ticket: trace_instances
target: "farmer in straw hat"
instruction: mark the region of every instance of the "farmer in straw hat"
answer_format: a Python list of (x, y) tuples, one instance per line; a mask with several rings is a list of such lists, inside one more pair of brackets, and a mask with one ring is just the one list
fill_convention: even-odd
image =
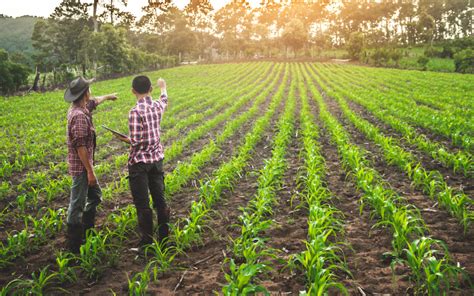
[(87, 80), (82, 77), (79, 77), (71, 81), (64, 95), (65, 101), (71, 103), (67, 116), (67, 137), (69, 173), (72, 177), (72, 183), (69, 206), (67, 216), (67, 235), (68, 249), (74, 253), (78, 253), (87, 230), (94, 227), (96, 208), (101, 201), (102, 192), (95, 175), (93, 165), (96, 142), (96, 135), (91, 113), (98, 105), (107, 100), (116, 100), (117, 96), (112, 94), (94, 98), (91, 98), (90, 84), (94, 80)]

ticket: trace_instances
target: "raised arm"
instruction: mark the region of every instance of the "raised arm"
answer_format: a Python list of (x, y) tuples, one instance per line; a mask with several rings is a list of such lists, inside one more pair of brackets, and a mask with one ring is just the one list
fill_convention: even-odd
[(161, 91), (160, 100), (159, 99), (160, 104), (164, 111), (166, 108), (168, 104), (168, 101), (167, 88), (165, 80), (161, 78), (159, 78), (157, 82), (157, 84)]

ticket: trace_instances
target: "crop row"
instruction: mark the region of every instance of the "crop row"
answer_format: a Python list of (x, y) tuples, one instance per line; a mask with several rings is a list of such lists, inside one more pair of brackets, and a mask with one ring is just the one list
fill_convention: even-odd
[(463, 116), (454, 114), (452, 110), (439, 111), (416, 103), (411, 99), (402, 95), (398, 92), (391, 89), (385, 88), (377, 84), (378, 77), (368, 81), (367, 77), (355, 77), (347, 75), (345, 81), (350, 83), (354, 86), (367, 89), (368, 86), (377, 85), (381, 89), (366, 90), (371, 93), (373, 98), (378, 98), (375, 101), (379, 107), (385, 109), (391, 114), (396, 117), (407, 121), (411, 124), (422, 127), (446, 138), (450, 139), (453, 144), (467, 150), (468, 152), (472, 150), (474, 141), (473, 138), (474, 122), (471, 118), (467, 118)]
[(472, 201), (468, 196), (461, 191), (457, 192), (445, 182), (440, 172), (436, 170), (428, 171), (424, 167), (411, 152), (404, 149), (400, 146), (397, 140), (391, 137), (384, 136), (375, 126), (366, 120), (362, 119), (350, 109), (345, 100), (338, 92), (330, 89), (316, 76), (316, 80), (323, 90), (331, 97), (337, 100), (345, 116), (368, 138), (376, 143), (382, 149), (384, 157), (389, 164), (394, 165), (407, 174), (414, 186), (420, 189), (431, 197), (437, 199), (440, 205), (446, 208), (450, 214), (458, 219), (466, 231), (474, 219), (474, 214), (470, 208)]
[(271, 227), (273, 221), (271, 217), (273, 213), (273, 207), (279, 202), (277, 192), (281, 188), (283, 175), (287, 167), (287, 163), (285, 159), (286, 152), (294, 130), (295, 106), (295, 82), (292, 78), (289, 91), (287, 105), (284, 113), (277, 125), (278, 131), (274, 139), (271, 158), (264, 161), (265, 165), (259, 174), (257, 181), (258, 188), (256, 193), (248, 203), (246, 207), (242, 209), (242, 213), (239, 217), (240, 236), (232, 240), (232, 251), (233, 257), (228, 260), (229, 266), (229, 273), (225, 275), (227, 283), (222, 289), (223, 295), (246, 295), (250, 293), (257, 293), (265, 291), (264, 287), (254, 283), (255, 279), (259, 274), (271, 269), (265, 258), (272, 255), (272, 251), (266, 247), (266, 239), (261, 237), (264, 231)]
[(222, 194), (224, 190), (228, 190), (232, 191), (237, 178), (241, 178), (245, 167), (247, 167), (257, 143), (261, 141), (264, 134), (267, 129), (276, 110), (283, 98), (285, 82), (289, 78), (286, 71), (283, 80), (273, 97), (271, 103), (263, 116), (256, 121), (252, 130), (246, 134), (241, 145), (237, 147), (234, 154), (228, 162), (224, 162), (212, 173), (212, 177), (205, 178), (200, 181), (199, 196), (197, 201), (192, 201), (188, 216), (177, 221), (173, 228), (172, 242), (175, 244), (175, 248), (168, 248), (164, 251), (165, 247), (156, 242), (149, 247), (148, 251), (152, 256), (153, 259), (149, 261), (144, 270), (134, 275), (129, 281), (129, 293), (132, 295), (144, 295), (152, 278), (156, 281), (159, 274), (167, 270), (175, 258), (193, 245), (202, 243), (201, 235), (205, 228), (212, 218), (212, 207), (223, 198)]
[(294, 262), (305, 271), (307, 286), (306, 295), (323, 295), (329, 293), (331, 289), (339, 289), (342, 293), (347, 294), (347, 290), (338, 279), (338, 273), (342, 271), (350, 275), (350, 271), (346, 268), (343, 254), (338, 241), (343, 235), (342, 213), (329, 204), (334, 197), (324, 184), (326, 175), (324, 158), (321, 154), (321, 148), (319, 144), (319, 127), (314, 123), (315, 119), (310, 110), (307, 95), (307, 89), (302, 78), (301, 70), (299, 67), (296, 79), (302, 104), (300, 116), (303, 149), (302, 153), (304, 161), (303, 171), (299, 178), (299, 183), (302, 189), (300, 194), (308, 209), (308, 236), (305, 242), (306, 250), (294, 256)]
[(390, 255), (392, 259), (392, 266), (399, 264), (405, 265), (410, 268), (412, 281), (417, 285), (418, 291), (436, 295), (441, 291), (448, 291), (452, 284), (458, 285), (464, 270), (452, 263), (447, 249), (441, 241), (424, 236), (428, 232), (418, 209), (410, 205), (403, 205), (403, 199), (395, 191), (391, 190), (375, 169), (371, 167), (365, 157), (365, 152), (359, 147), (351, 143), (349, 134), (333, 115), (328, 111), (322, 96), (313, 84), (314, 73), (306, 71), (304, 75), (311, 92), (318, 104), (320, 118), (328, 130), (332, 139), (337, 147), (343, 167), (355, 181), (357, 188), (363, 192), (361, 199), (361, 211), (368, 205), (372, 210), (372, 217), (380, 220), (374, 226), (385, 228), (392, 233), (392, 251)]
[[(135, 225), (136, 214), (133, 206), (129, 206), (120, 210), (118, 214), (109, 215), (107, 220), (109, 225), (115, 225), (115, 227), (108, 227), (90, 235), (86, 244), (81, 247), (81, 253), (78, 259), (80, 263), (80, 269), (91, 278), (96, 278), (102, 273), (104, 269), (115, 264), (119, 251), (124, 239), (128, 236)], [(166, 180), (166, 187), (169, 188), (171, 184), (175, 184), (175, 179), (183, 180), (183, 178), (189, 179), (199, 172), (199, 167), (208, 162), (217, 151), (218, 146), (212, 141), (199, 152), (195, 154), (189, 162), (183, 163), (183, 167), (189, 168), (179, 174), (175, 173), (179, 170), (178, 166), (174, 171)], [(221, 135), (223, 142), (239, 128), (243, 121), (247, 121), (253, 116), (258, 108), (258, 101), (262, 101), (257, 99), (256, 104), (252, 109), (243, 114), (238, 118), (226, 123), (226, 127)], [(29, 291), (33, 288), (30, 280), (25, 281), (14, 281), (8, 287), (8, 289), (24, 291)], [(54, 276), (51, 281), (45, 284), (43, 288), (54, 286), (58, 279), (57, 272), (51, 272)], [(179, 187), (170, 187), (174, 189), (167, 190), (168, 197), (178, 191), (186, 183), (182, 183)], [(68, 258), (73, 258), (69, 255), (59, 254)]]
[[(55, 100), (35, 99), (38, 103), (37, 111), (27, 110), (23, 102), (13, 108), (19, 112), (4, 116), (0, 120), (5, 123), (5, 136), (13, 140), (2, 142), (3, 159), (0, 161), (3, 165), (0, 169), (0, 178), (8, 177), (12, 172), (20, 171), (33, 165), (42, 164), (59, 159), (65, 155), (63, 133), (58, 131), (63, 130), (65, 125), (65, 104), (57, 103), (62, 101), (58, 95), (54, 95)], [(172, 116), (174, 112), (182, 109), (182, 105), (188, 105), (191, 98), (208, 98), (218, 94), (217, 88), (202, 88), (203, 79), (195, 76), (187, 80), (189, 88), (175, 90), (171, 95), (176, 97), (176, 108), (172, 105), (169, 116)], [(125, 98), (132, 96), (124, 89), (124, 79), (107, 84), (107, 90), (118, 92), (122, 98), (116, 102), (110, 111), (102, 111), (97, 116), (99, 121), (104, 122), (113, 117), (117, 112), (121, 112), (125, 116), (130, 104)], [(230, 77), (218, 71), (208, 79), (210, 83), (217, 83), (232, 86), (238, 86), (240, 82), (237, 78), (223, 80), (222, 77)], [(176, 80), (186, 79), (186, 76), (170, 76), (170, 83)], [(48, 115), (49, 120), (45, 121), (44, 110), (55, 110)], [(99, 92), (102, 88), (100, 83), (93, 87), (95, 92)], [(99, 145), (103, 145), (108, 138), (103, 139), (99, 136)], [(29, 128), (25, 128), (24, 124), (11, 124), (17, 121), (27, 123)], [(168, 125), (164, 120), (164, 129)], [(100, 106), (100, 109), (109, 108)], [(17, 101), (19, 99), (8, 99)], [(251, 66), (247, 71), (252, 70)]]
[(466, 176), (473, 176), (474, 172), (474, 160), (471, 154), (462, 150), (455, 152), (451, 152), (444, 146), (436, 142), (429, 139), (424, 135), (418, 133), (416, 129), (398, 118), (389, 114), (386, 110), (378, 108), (372, 96), (366, 92), (366, 88), (355, 88), (353, 87), (349, 90), (345, 85), (340, 76), (333, 75), (328, 71), (321, 70), (321, 77), (327, 84), (331, 84), (334, 89), (337, 89), (337, 93), (363, 106), (380, 120), (397, 131), (402, 135), (404, 140), (413, 145), (446, 167), (451, 168), (454, 173), (461, 172)]

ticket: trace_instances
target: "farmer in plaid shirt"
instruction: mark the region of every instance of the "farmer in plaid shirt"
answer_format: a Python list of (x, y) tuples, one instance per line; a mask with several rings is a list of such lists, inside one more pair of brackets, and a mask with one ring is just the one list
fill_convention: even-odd
[(93, 80), (87, 80), (82, 77), (78, 77), (71, 82), (64, 95), (65, 101), (71, 103), (67, 116), (68, 171), (72, 178), (72, 184), (67, 217), (67, 231), (68, 247), (71, 252), (78, 253), (82, 242), (88, 229), (93, 228), (95, 222), (96, 208), (101, 200), (102, 192), (95, 175), (93, 166), (96, 143), (96, 135), (91, 112), (100, 104), (106, 100), (117, 100), (116, 94), (106, 95), (101, 97), (91, 98), (90, 85)]
[(158, 239), (160, 242), (166, 239), (169, 231), (168, 226), (170, 211), (164, 198), (164, 177), (163, 164), (164, 152), (160, 137), (160, 125), (163, 113), (168, 103), (166, 84), (163, 79), (158, 79), (158, 85), (161, 90), (161, 97), (157, 100), (153, 100), (151, 94), (152, 88), (150, 79), (146, 76), (136, 76), (132, 83), (132, 92), (136, 96), (137, 102), (135, 106), (129, 111), (129, 138), (123, 138), (119, 136), (119, 139), (130, 144), (130, 152), (128, 164), (129, 174), (129, 182), (134, 203), (137, 210), (138, 223), (142, 238), (139, 244), (140, 248), (153, 242), (153, 210), (150, 208), (149, 191), (151, 194), (153, 205), (156, 211), (158, 223)]

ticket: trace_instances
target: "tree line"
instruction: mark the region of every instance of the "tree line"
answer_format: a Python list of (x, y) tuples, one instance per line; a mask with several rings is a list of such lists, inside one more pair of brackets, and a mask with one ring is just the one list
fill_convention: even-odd
[[(384, 53), (375, 53), (367, 49), (405, 46), (424, 44), (430, 49), (435, 43), (448, 40), (471, 40), (474, 32), (473, 0), (267, 0), (262, 0), (259, 6), (253, 7), (245, 0), (232, 0), (216, 11), (209, 0), (190, 0), (182, 10), (170, 0), (149, 0), (143, 8), (141, 16), (136, 16), (127, 11), (128, 0), (63, 0), (49, 17), (37, 21), (32, 34), (34, 67), (37, 71), (34, 89), (38, 88), (40, 81), (39, 73), (53, 73), (54, 82), (62, 82), (77, 74), (101, 76), (108, 76), (156, 69), (165, 66), (171, 66), (183, 60), (204, 60), (268, 57), (290, 57), (299, 56), (316, 57), (323, 50), (333, 48), (348, 48), (351, 58), (365, 60)], [(396, 59), (399, 53), (393, 52), (389, 55)], [(472, 48), (472, 41), (462, 43)], [(450, 51), (459, 49), (451, 46)], [(451, 52), (452, 57), (458, 52)]]

